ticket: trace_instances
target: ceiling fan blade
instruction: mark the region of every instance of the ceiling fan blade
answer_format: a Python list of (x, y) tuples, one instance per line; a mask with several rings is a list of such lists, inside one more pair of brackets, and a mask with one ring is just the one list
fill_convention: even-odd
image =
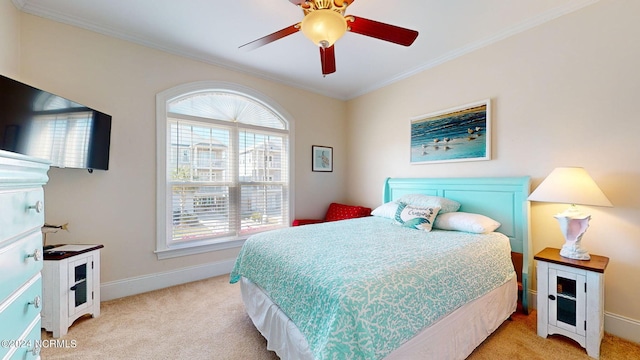
[(409, 46), (414, 42), (418, 35), (417, 31), (404, 28), (367, 19), (353, 16), (347, 17), (348, 19), (353, 17), (353, 21), (348, 20), (347, 24), (349, 28), (349, 31), (382, 40), (391, 42), (405, 46)]
[(300, 23), (293, 25), (253, 41), (238, 47), (244, 50), (252, 50), (295, 33), (300, 30)]
[(335, 50), (333, 45), (327, 48), (320, 47), (320, 52), (323, 76), (336, 72), (335, 54)]

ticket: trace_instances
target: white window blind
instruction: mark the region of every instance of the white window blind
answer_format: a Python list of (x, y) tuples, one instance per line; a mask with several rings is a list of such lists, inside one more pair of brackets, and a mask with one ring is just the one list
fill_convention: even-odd
[(233, 191), (233, 163), (235, 158), (231, 146), (232, 142), (230, 129), (201, 122), (168, 118), (170, 133), (170, 143), (167, 169), (172, 199), (172, 242), (204, 240), (235, 235), (236, 220), (233, 214), (234, 209), (230, 193)]
[(241, 224), (241, 233), (247, 233), (265, 230), (275, 227), (288, 224), (288, 170), (286, 166), (288, 162), (288, 152), (285, 144), (286, 138), (281, 135), (242, 130), (238, 133), (239, 145), (239, 159), (240, 209), (243, 220)]
[(289, 220), (289, 134), (287, 122), (268, 106), (247, 95), (221, 90), (205, 90), (172, 97), (166, 104), (166, 143), (164, 156), (166, 165), (165, 210), (170, 223), (166, 224), (166, 249), (232, 241), (245, 238), (252, 233), (288, 226)]

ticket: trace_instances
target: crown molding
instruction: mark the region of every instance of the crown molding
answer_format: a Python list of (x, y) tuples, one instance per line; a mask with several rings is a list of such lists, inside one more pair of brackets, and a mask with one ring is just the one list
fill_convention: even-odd
[[(34, 4), (27, 0), (12, 0), (14, 4), (20, 10), (26, 13), (87, 30), (154, 49), (223, 68), (249, 75), (262, 79), (293, 87), (329, 97), (336, 98), (336, 94), (326, 91), (321, 91), (312, 87), (296, 82), (289, 81), (266, 74), (253, 69), (230, 62), (226, 62), (212, 57), (194, 53), (163, 44), (122, 32), (112, 28), (92, 23), (81, 18), (75, 17), (59, 12), (54, 11), (38, 4)], [(337, 98), (340, 100), (346, 100), (346, 98)]]
[(465, 46), (444, 54), (421, 65), (408, 71), (400, 73), (386, 81), (375, 84), (354, 94), (349, 99), (355, 98), (405, 79), (432, 68), (482, 48), (550, 21), (600, 1), (601, 0), (575, 0), (541, 14), (526, 21), (515, 25), (491, 36), (469, 44)]
[(12, 0), (13, 3), (15, 7), (19, 9), (19, 10), (23, 10), (28, 0)]
[(491, 36), (472, 43), (444, 54), (417, 67), (401, 72), (387, 80), (374, 84), (352, 94), (345, 94), (341, 95), (307, 86), (298, 82), (290, 81), (262, 73), (254, 69), (199, 54), (194, 53), (125, 33), (109, 27), (94, 24), (85, 20), (52, 10), (38, 4), (34, 4), (28, 0), (12, 0), (15, 6), (23, 12), (84, 29), (183, 57), (221, 67), (227, 69), (311, 92), (344, 101), (353, 99), (405, 79), (467, 54), (565, 15), (573, 12), (600, 1), (601, 0), (574, 0), (534, 17)]

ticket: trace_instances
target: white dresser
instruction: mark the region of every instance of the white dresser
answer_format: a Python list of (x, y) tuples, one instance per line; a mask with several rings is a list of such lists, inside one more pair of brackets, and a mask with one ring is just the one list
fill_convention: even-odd
[(39, 359), (40, 341), (41, 337), (40, 314), (42, 302), (42, 285), (41, 270), (43, 266), (42, 239), (41, 227), (44, 223), (44, 199), (43, 186), (48, 180), (47, 172), (49, 168), (48, 162), (0, 150), (0, 359)]

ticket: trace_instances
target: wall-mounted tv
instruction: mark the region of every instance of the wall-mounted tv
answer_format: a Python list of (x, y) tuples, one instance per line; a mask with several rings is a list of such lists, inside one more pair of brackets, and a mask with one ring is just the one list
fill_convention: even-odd
[(51, 161), (53, 167), (72, 168), (107, 170), (109, 163), (110, 135), (111, 131), (111, 116), (64, 98), (0, 75), (0, 149), (27, 155)]

